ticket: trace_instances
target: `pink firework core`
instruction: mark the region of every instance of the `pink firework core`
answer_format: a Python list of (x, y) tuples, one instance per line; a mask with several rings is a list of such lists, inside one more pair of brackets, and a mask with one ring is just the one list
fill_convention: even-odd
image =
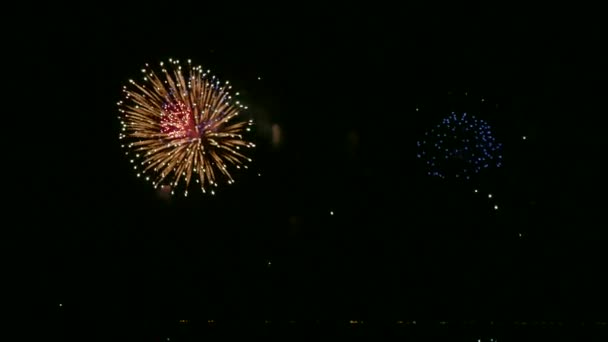
[(166, 134), (172, 138), (190, 138), (192, 139), (200, 137), (200, 134), (196, 124), (196, 119), (191, 107), (182, 102), (170, 102), (163, 105), (162, 110), (160, 123), (161, 127), (161, 132)]

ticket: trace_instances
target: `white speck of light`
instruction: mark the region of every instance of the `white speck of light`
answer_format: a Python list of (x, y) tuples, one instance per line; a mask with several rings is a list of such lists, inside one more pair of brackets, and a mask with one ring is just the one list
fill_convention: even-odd
[(496, 204), (494, 207), (495, 210), (498, 210), (498, 206)]
[(60, 303), (59, 306), (60, 307), (62, 307), (64, 305)]
[(261, 77), (256, 78), (259, 80), (261, 80)]
[(488, 198), (492, 198), (492, 194), (488, 194)]
[(332, 215), (333, 217), (334, 213), (333, 211), (332, 211), (330, 211), (330, 215)]
[(473, 191), (476, 193), (478, 193), (478, 190), (476, 189)]
[(524, 136), (522, 138), (523, 140), (527, 140), (525, 139), (528, 137)]

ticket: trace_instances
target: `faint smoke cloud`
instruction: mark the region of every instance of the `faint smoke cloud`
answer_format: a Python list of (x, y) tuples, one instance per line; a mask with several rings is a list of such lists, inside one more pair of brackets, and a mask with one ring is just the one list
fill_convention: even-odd
[(161, 185), (157, 190), (157, 196), (161, 199), (167, 201), (169, 201), (171, 197), (171, 193), (172, 189), (171, 186), (167, 185)]
[(282, 136), (282, 132), (280, 126), (276, 123), (272, 125), (272, 143), (273, 147), (277, 147), (280, 145)]

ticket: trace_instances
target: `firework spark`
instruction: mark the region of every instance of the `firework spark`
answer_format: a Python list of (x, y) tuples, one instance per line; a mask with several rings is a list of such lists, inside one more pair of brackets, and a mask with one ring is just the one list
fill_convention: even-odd
[(450, 176), (467, 180), (482, 170), (491, 166), (502, 167), (502, 144), (497, 142), (492, 133), (489, 124), (484, 121), (473, 116), (467, 116), (467, 113), (457, 114), (453, 112), (450, 116), (444, 118), (440, 124), (425, 133), (425, 138), (417, 143), (420, 150), (417, 157), (425, 161), (428, 169), (428, 175), (443, 178)]
[(184, 73), (179, 61), (170, 59), (168, 65), (160, 63), (161, 70), (159, 74), (147, 67), (142, 69), (143, 83), (137, 83), (130, 79), (130, 86), (123, 87), (124, 100), (118, 102), (122, 129), (119, 138), (124, 141), (122, 146), (127, 149), (126, 154), (132, 156), (131, 160), (138, 177), (144, 177), (153, 184), (155, 188), (165, 185), (175, 188), (179, 185), (184, 185), (184, 195), (188, 195), (188, 189), (193, 179), (205, 193), (209, 190), (214, 195), (213, 187), (217, 187), (220, 178), (231, 184), (235, 181), (228, 170), (232, 168), (247, 168), (246, 163), (252, 161), (243, 152), (243, 148), (253, 148), (254, 144), (243, 139), (244, 132), (250, 130), (253, 120), (243, 121), (233, 120), (247, 107), (234, 99), (230, 93), (231, 86), (228, 81), (222, 84), (216, 77), (211, 75), (200, 66), (192, 67), (190, 59)]

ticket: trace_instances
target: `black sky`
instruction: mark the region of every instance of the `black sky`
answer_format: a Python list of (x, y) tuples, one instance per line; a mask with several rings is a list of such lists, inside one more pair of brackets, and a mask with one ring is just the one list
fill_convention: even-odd
[[(605, 136), (602, 116), (606, 75), (598, 45), (599, 25), (592, 19), (578, 18), (585, 26), (570, 24), (568, 20), (487, 9), (469, 19), (443, 14), (418, 15), (417, 9), (307, 8), (206, 11), (203, 5), (176, 16), (164, 10), (143, 10), (139, 15), (101, 8), (49, 17), (38, 27), (31, 45), (44, 88), (36, 102), (36, 132), (43, 142), (31, 188), (31, 236), (40, 294), (51, 307), (65, 302), (65, 310), (109, 317), (143, 317), (149, 321), (190, 316), (291, 317), (346, 319), (353, 317), (498, 317), (606, 317), (605, 247), (608, 238), (603, 210)], [(253, 136), (258, 146), (252, 169), (216, 195), (160, 200), (152, 188), (136, 178), (119, 146), (116, 102), (127, 79), (137, 76), (142, 65), (169, 58), (190, 59), (228, 80), (242, 93), (258, 123)], [(476, 183), (460, 185), (430, 180), (416, 160), (415, 141), (430, 127), (453, 110), (477, 112), (491, 124), (504, 147), (505, 168), (488, 172)], [(282, 146), (273, 149), (269, 132), (272, 123), (282, 127)]]

